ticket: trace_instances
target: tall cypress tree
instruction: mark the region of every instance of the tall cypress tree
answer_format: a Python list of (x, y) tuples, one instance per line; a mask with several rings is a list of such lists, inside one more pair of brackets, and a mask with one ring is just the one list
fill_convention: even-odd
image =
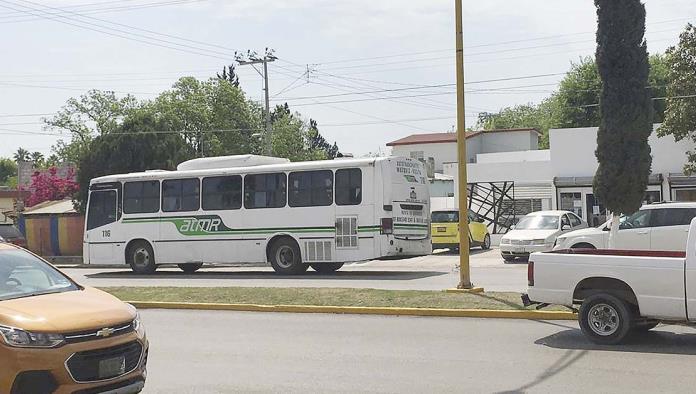
[(597, 149), (595, 153), (599, 164), (594, 180), (594, 193), (614, 215), (610, 247), (618, 226), (618, 215), (631, 214), (640, 208), (647, 186), (652, 161), (648, 139), (652, 131), (652, 105), (648, 85), (649, 63), (644, 35), (645, 29), (645, 8), (640, 0), (595, 0), (598, 19), (596, 59), (602, 83), (600, 102), (600, 123), (597, 138)]

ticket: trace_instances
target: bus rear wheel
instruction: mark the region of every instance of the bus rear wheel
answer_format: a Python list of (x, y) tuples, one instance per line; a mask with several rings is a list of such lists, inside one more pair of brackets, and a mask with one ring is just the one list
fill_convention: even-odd
[(309, 265), (317, 272), (323, 274), (332, 273), (340, 269), (344, 264), (345, 263), (315, 263), (317, 264), (313, 264)]
[(299, 247), (293, 239), (285, 238), (281, 238), (274, 242), (270, 250), (270, 261), (272, 266), (276, 273), (290, 275), (295, 275), (303, 273), (308, 269), (309, 265), (302, 263), (300, 251)]
[(128, 248), (127, 255), (127, 262), (131, 267), (132, 271), (138, 274), (153, 274), (157, 268), (154, 252), (150, 244), (145, 241), (136, 241)]
[(195, 272), (200, 269), (203, 265), (203, 263), (185, 263), (181, 264), (178, 264), (178, 266), (183, 272), (187, 274), (191, 274)]

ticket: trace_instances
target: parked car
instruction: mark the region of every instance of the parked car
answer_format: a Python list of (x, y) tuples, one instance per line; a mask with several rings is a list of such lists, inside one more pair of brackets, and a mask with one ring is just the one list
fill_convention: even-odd
[[(685, 250), (690, 221), (696, 216), (696, 202), (681, 202), (677, 203), (657, 203), (645, 205), (632, 215), (621, 217), (619, 228), (616, 234), (615, 249), (640, 250), (658, 250), (681, 251)], [(611, 220), (598, 227), (585, 229), (568, 233), (558, 237), (555, 250), (580, 248), (599, 249), (607, 248)]]
[(22, 247), (26, 247), (27, 243), (25, 237), (21, 233), (14, 225), (10, 224), (0, 224), (0, 242), (8, 242)]
[[(460, 241), (459, 236), (459, 211), (455, 209), (451, 210), (445, 210), (433, 211), (431, 214), (431, 236), (433, 249), (443, 249), (458, 250)], [(468, 209), (468, 216), (470, 243), (470, 247), (480, 246), (483, 249), (489, 249), (491, 244), (491, 238), (483, 219), (479, 215)]]
[(696, 218), (690, 224), (686, 251), (648, 251), (569, 249), (547, 253), (535, 253), (531, 255), (528, 270), (529, 287), (527, 297), (523, 296), (526, 305), (537, 303), (564, 305), (570, 307), (580, 305), (579, 322), (583, 333), (592, 341), (601, 344), (619, 344), (631, 333), (650, 330), (662, 322), (696, 324)]
[(101, 392), (138, 393), (145, 385), (148, 344), (144, 328), (135, 308), (100, 290), (81, 286), (39, 257), (14, 245), (3, 242), (0, 246), (0, 387), (0, 393), (91, 393)]
[(552, 250), (558, 236), (571, 231), (588, 227), (587, 223), (572, 212), (568, 211), (537, 211), (529, 214), (521, 218), (513, 228), (501, 238), (500, 249), (502, 257), (506, 261), (511, 261), (517, 258), (528, 258), (530, 253), (548, 251)]

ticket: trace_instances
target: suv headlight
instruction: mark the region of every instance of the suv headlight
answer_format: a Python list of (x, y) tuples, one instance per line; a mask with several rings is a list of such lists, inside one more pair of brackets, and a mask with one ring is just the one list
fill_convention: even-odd
[(0, 326), (0, 335), (6, 344), (14, 347), (37, 348), (54, 348), (64, 343), (64, 337), (59, 334), (34, 333), (12, 327)]

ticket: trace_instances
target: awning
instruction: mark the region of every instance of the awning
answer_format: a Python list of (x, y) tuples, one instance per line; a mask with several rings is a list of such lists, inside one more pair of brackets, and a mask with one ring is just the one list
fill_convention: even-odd
[[(593, 184), (593, 176), (587, 176), (583, 177), (554, 177), (554, 185), (557, 187), (591, 187)], [(650, 174), (648, 180), (648, 185), (658, 185), (662, 184), (663, 178), (662, 174)], [(696, 185), (696, 178), (694, 178), (695, 182)]]
[(673, 187), (696, 186), (696, 176), (689, 176), (682, 173), (670, 173), (668, 179), (669, 184)]

